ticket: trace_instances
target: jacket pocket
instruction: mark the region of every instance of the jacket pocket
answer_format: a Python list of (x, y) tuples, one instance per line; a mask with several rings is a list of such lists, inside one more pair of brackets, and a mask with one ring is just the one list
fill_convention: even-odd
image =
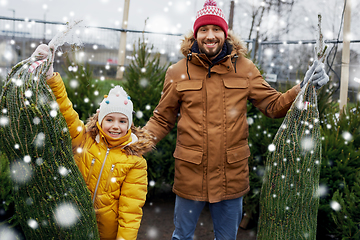
[(183, 80), (185, 81), (178, 82), (176, 88), (176, 90), (180, 92), (185, 91), (194, 90), (198, 90), (202, 89), (202, 80)]
[(174, 157), (174, 158), (182, 160), (188, 162), (198, 165), (202, 162), (203, 152), (187, 148), (177, 145), (173, 155)]
[(230, 164), (241, 161), (248, 158), (250, 155), (250, 150), (248, 145), (246, 144), (242, 146), (234, 149), (231, 149), (227, 150), (227, 162)]
[(241, 88), (242, 89), (248, 88), (249, 84), (248, 79), (246, 78), (225, 78), (223, 79), (224, 85), (225, 87), (231, 89)]

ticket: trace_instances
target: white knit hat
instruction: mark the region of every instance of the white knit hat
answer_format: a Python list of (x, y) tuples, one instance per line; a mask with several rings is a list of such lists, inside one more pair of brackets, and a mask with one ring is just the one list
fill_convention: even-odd
[(133, 104), (125, 90), (120, 86), (117, 85), (109, 91), (109, 93), (103, 100), (100, 104), (98, 119), (99, 125), (101, 125), (103, 119), (107, 114), (116, 112), (117, 113), (121, 113), (127, 116), (129, 122), (128, 129), (129, 130), (132, 124), (132, 120)]

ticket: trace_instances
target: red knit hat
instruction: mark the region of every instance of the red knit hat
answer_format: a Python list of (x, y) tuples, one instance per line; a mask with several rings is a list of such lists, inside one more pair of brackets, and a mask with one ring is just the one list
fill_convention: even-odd
[(223, 30), (225, 34), (225, 38), (227, 38), (228, 32), (228, 25), (225, 19), (225, 17), (221, 9), (217, 7), (217, 3), (213, 0), (206, 0), (204, 4), (204, 7), (197, 12), (196, 19), (194, 23), (193, 29), (194, 31), (194, 35), (195, 39), (197, 36), (197, 32), (200, 27), (206, 25), (215, 25), (219, 26)]

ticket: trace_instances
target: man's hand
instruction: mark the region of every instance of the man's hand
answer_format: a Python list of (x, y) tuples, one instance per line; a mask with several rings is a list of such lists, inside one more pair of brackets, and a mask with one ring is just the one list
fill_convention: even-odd
[(316, 60), (310, 68), (306, 73), (304, 79), (300, 84), (301, 89), (310, 79), (312, 85), (314, 85), (316, 89), (319, 89), (329, 81), (329, 78), (325, 71), (323, 67), (323, 64), (319, 62)]
[(39, 45), (31, 56), (32, 57), (36, 59), (34, 60), (42, 60), (47, 58), (51, 52), (53, 53), (52, 55), (51, 64), (49, 69), (46, 75), (47, 80), (51, 78), (53, 75), (53, 70), (54, 72), (53, 65), (55, 53), (54, 50), (54, 46), (49, 46), (45, 44), (40, 44), (42, 45)]

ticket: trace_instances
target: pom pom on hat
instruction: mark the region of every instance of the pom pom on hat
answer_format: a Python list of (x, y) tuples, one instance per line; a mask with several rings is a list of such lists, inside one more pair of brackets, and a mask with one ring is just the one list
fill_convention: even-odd
[(228, 25), (225, 19), (225, 16), (220, 8), (217, 7), (217, 4), (215, 0), (206, 0), (202, 9), (199, 10), (196, 15), (196, 20), (195, 20), (193, 28), (194, 32), (194, 36), (196, 39), (197, 35), (197, 32), (200, 27), (206, 25), (215, 25), (219, 26), (223, 30), (225, 34), (225, 38), (227, 38), (228, 32)]
[(116, 112), (117, 113), (121, 113), (128, 117), (129, 124), (128, 128), (129, 130), (132, 124), (132, 120), (133, 104), (125, 90), (120, 86), (116, 85), (118, 86), (116, 86), (110, 90), (108, 95), (105, 95), (103, 100), (100, 104), (98, 119), (99, 125), (101, 125), (103, 119), (107, 114)]

